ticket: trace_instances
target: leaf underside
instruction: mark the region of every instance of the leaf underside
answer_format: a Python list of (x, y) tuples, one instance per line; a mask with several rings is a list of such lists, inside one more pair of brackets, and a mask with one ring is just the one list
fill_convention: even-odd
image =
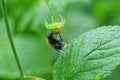
[(64, 51), (64, 53), (62, 53), (57, 61), (54, 66), (53, 76), (54, 80), (100, 80), (100, 79), (105, 77), (111, 74), (111, 70), (112, 70), (117, 66), (120, 64), (120, 26), (116, 26), (118, 25), (114, 26), (105, 26), (95, 29), (83, 34), (77, 38), (73, 40), (69, 43), (67, 48)]

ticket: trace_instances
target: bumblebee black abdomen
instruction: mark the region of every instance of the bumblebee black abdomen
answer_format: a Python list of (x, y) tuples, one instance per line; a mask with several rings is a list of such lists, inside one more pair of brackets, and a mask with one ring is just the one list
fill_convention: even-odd
[(66, 43), (61, 42), (60, 43), (56, 43), (54, 46), (54, 48), (58, 50), (62, 50), (64, 48), (65, 44)]
[(49, 45), (59, 51), (59, 50), (63, 50), (61, 49), (65, 48), (65, 43), (63, 42), (61, 36), (59, 40), (58, 38), (58, 40), (54, 38), (53, 34), (52, 33), (47, 36), (47, 41), (48, 45)]

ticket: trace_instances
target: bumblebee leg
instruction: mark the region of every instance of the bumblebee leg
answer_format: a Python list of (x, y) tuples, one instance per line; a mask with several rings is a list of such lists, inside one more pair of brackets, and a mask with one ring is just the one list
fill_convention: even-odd
[(64, 41), (63, 40), (60, 34), (59, 35), (60, 41)]

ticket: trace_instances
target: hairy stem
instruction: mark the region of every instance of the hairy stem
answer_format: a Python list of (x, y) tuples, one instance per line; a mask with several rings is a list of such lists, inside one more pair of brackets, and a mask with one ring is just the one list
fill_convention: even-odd
[(13, 40), (12, 35), (10, 31), (10, 26), (9, 25), (7, 13), (6, 2), (5, 0), (2, 0), (2, 3), (3, 13), (5, 21), (6, 28), (8, 37), (10, 42), (11, 47), (16, 61), (21, 75), (21, 80), (24, 80), (24, 73), (22, 67), (20, 63), (19, 58), (17, 54), (17, 53)]
[(56, 20), (53, 12), (51, 7), (48, 2), (48, 0), (44, 0), (49, 9), (52, 16), (52, 21), (55, 22)]

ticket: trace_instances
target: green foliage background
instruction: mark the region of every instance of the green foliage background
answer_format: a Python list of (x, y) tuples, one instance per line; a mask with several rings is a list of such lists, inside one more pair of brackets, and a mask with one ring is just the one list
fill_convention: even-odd
[[(16, 48), (18, 53), (20, 57), (20, 60), (26, 75), (36, 76), (50, 80), (52, 77), (52, 71), (53, 65), (58, 57), (59, 56), (58, 52), (51, 48), (46, 44), (46, 37), (49, 32), (49, 31), (45, 29), (44, 24), (44, 20), (46, 19), (50, 21), (50, 14), (48, 9), (43, 1), (44, 0), (7, 0), (7, 5), (8, 11), (9, 21), (11, 28), (11, 32), (12, 32), (15, 43)], [(63, 29), (63, 33), (62, 34), (64, 41), (68, 43), (74, 38), (85, 32), (98, 27), (98, 26), (109, 25), (120, 25), (120, 0), (69, 0), (49, 0), (55, 14), (57, 15), (58, 13), (63, 15), (66, 21), (65, 26)], [(19, 75), (19, 73), (15, 60), (13, 56), (7, 36), (2, 13), (2, 9), (0, 9), (0, 80), (3, 79), (3, 80), (7, 79), (17, 79)], [(119, 73), (120, 75), (120, 67), (118, 66), (116, 70), (114, 70), (112, 75), (104, 79), (105, 80), (119, 80), (120, 78)]]

